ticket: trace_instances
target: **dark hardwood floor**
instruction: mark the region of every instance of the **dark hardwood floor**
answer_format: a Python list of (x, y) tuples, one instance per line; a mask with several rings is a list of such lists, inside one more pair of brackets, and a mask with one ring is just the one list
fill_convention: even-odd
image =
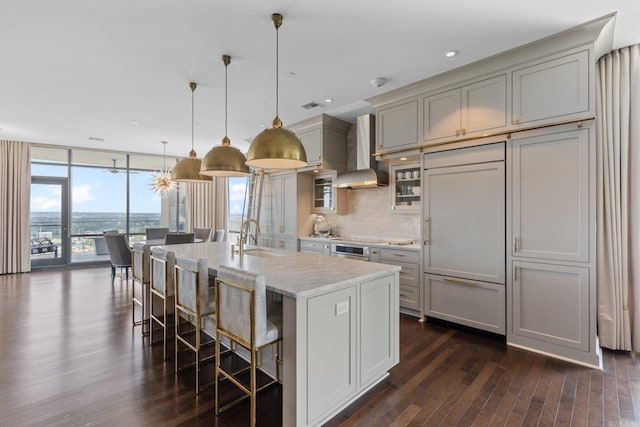
[[(174, 375), (172, 361), (162, 362), (162, 345), (149, 346), (148, 338), (141, 337), (140, 327), (131, 328), (130, 282), (116, 280), (111, 287), (109, 267), (87, 269), (38, 271), (28, 274), (0, 276), (0, 426), (64, 426), (85, 425), (132, 426), (196, 425), (233, 426), (248, 425), (248, 405), (243, 404), (217, 417), (214, 413), (213, 391), (207, 389), (196, 398), (189, 374)], [(327, 424), (331, 426), (452, 425), (490, 425), (627, 426), (640, 425), (640, 366), (637, 359), (630, 353), (604, 351), (604, 371), (597, 371), (509, 347), (498, 340), (441, 325), (420, 323), (404, 315), (401, 319), (401, 363), (392, 370), (389, 377)], [(281, 388), (275, 387), (261, 394), (258, 403), (258, 425), (279, 425), (281, 421)]]

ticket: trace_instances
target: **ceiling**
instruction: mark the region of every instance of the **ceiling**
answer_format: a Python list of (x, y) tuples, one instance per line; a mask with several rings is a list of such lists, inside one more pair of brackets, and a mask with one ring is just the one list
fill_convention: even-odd
[[(162, 154), (161, 140), (168, 141), (167, 154), (186, 156), (191, 146), (191, 80), (199, 85), (195, 92), (195, 149), (201, 157), (224, 137), (224, 67), (220, 55), (229, 54), (232, 58), (228, 71), (228, 135), (235, 146), (246, 152), (248, 142), (275, 118), (275, 60), (276, 32), (270, 18), (272, 11), (285, 15), (280, 31), (279, 114), (285, 126), (323, 112), (352, 122), (358, 114), (373, 111), (364, 99), (572, 27), (617, 11), (613, 49), (640, 42), (640, 2), (636, 0), (543, 0), (524, 2), (509, 0), (460, 0), (456, 1), (406, 0), (372, 2), (363, 0), (244, 0), (235, 2), (216, 0), (120, 0), (102, 1), (70, 0), (10, 0), (11, 7), (4, 7), (0, 19), (0, 49), (3, 59), (0, 69), (0, 139), (133, 152)], [(385, 77), (389, 82), (379, 89), (370, 83), (375, 77)], [(314, 100), (321, 106), (308, 111), (300, 106)], [(450, 60), (443, 53), (454, 48), (461, 53)]]

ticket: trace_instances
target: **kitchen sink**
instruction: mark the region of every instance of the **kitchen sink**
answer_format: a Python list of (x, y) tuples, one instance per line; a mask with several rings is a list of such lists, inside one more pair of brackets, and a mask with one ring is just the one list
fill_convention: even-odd
[(261, 257), (274, 257), (285, 256), (288, 254), (284, 253), (280, 253), (276, 251), (274, 251), (258, 248), (252, 248), (248, 249), (244, 249), (244, 255), (256, 256)]

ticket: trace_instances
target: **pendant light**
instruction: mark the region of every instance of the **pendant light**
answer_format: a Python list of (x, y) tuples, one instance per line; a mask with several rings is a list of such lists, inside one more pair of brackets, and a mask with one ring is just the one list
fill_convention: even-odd
[(220, 145), (213, 148), (206, 154), (202, 161), (201, 174), (209, 176), (225, 176), (230, 177), (241, 176), (245, 176), (249, 174), (249, 167), (245, 164), (246, 160), (245, 156), (237, 148), (230, 146), (230, 140), (227, 135), (228, 114), (227, 113), (228, 97), (227, 68), (231, 61), (230, 55), (223, 55), (222, 60), (225, 66), (225, 135)]
[(282, 127), (282, 122), (278, 116), (278, 74), (279, 70), (278, 39), (278, 30), (282, 23), (283, 19), (282, 15), (278, 13), (273, 13), (271, 18), (276, 29), (276, 115), (270, 128), (264, 130), (256, 136), (251, 145), (248, 152), (246, 164), (251, 167), (267, 169), (293, 169), (307, 166), (307, 160), (305, 151), (301, 142), (293, 132)]
[(175, 188), (176, 184), (175, 182), (171, 180), (171, 173), (166, 168), (166, 147), (167, 141), (160, 141), (163, 145), (163, 167), (161, 171), (154, 173), (151, 186), (154, 191), (158, 193), (163, 197), (170, 192)]
[(193, 82), (189, 83), (192, 93), (192, 115), (191, 138), (191, 150), (188, 158), (184, 158), (181, 160), (173, 167), (172, 180), (178, 182), (203, 182), (212, 181), (212, 177), (200, 175), (201, 162), (197, 157), (196, 153), (193, 148), (194, 146), (194, 127), (195, 123), (194, 118), (194, 94), (197, 84)]

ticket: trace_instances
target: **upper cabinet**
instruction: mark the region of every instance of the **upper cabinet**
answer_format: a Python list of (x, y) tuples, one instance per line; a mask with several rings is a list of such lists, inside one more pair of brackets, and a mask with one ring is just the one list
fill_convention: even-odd
[(346, 189), (337, 189), (332, 186), (336, 179), (337, 175), (335, 171), (315, 174), (313, 178), (313, 200), (312, 213), (317, 213), (321, 214), (328, 213), (347, 213), (347, 198)]
[(264, 233), (280, 236), (289, 237), (296, 237), (296, 230), (297, 224), (296, 215), (297, 205), (296, 207), (297, 178), (295, 173), (288, 173), (277, 175), (270, 175), (265, 178), (263, 189), (263, 204), (261, 216), (261, 227)]
[(378, 110), (376, 114), (376, 138), (378, 151), (383, 151), (405, 147), (409, 147), (418, 143), (419, 109), (418, 99), (412, 100)]
[(526, 127), (534, 125), (559, 122), (579, 118), (593, 111), (593, 94), (590, 89), (589, 70), (589, 51), (585, 49), (574, 53), (549, 57), (530, 63), (525, 66), (512, 71), (513, 101), (511, 123), (514, 127)]
[(423, 98), (423, 141), (427, 143), (437, 142), (441, 140), (454, 140), (461, 137), (465, 138), (478, 135), (488, 131), (495, 131), (506, 128), (507, 122), (507, 115), (506, 74), (497, 76)]
[(421, 170), (419, 162), (411, 162), (413, 163), (395, 164), (390, 165), (390, 181), (391, 209), (395, 212), (419, 212), (421, 204)]
[(499, 141), (511, 132), (532, 130), (544, 126), (591, 120), (595, 118), (595, 65), (597, 58), (609, 52), (613, 36), (614, 16), (609, 15), (563, 32), (458, 68), (422, 80), (367, 99), (376, 109), (377, 121), (376, 135), (378, 160), (393, 160), (406, 154), (413, 155), (436, 150), (433, 146), (449, 143), (460, 143), (479, 138), (486, 138), (485, 142)]
[(293, 124), (289, 127), (300, 139), (305, 149), (309, 166), (314, 168), (331, 169), (340, 172), (346, 171), (347, 165), (346, 147), (347, 145), (347, 134), (352, 124), (325, 114), (320, 115), (304, 121)]

